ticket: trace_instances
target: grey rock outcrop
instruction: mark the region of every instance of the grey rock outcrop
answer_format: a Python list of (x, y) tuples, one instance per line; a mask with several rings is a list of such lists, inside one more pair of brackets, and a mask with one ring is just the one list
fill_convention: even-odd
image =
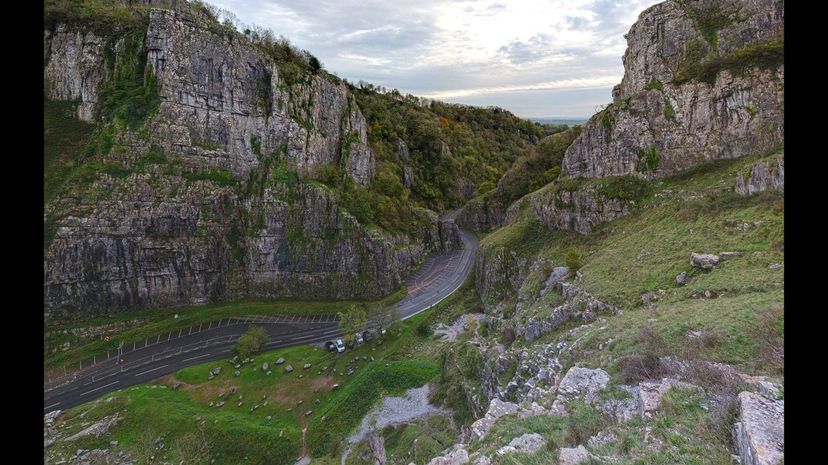
[[(99, 37), (63, 26), (44, 32), (45, 90), (48, 98), (79, 100), (79, 117), (92, 121), (100, 90), (114, 79), (102, 60), (112, 52), (115, 62), (142, 58), (125, 54), (146, 54), (147, 70), (154, 73), (161, 104), (137, 132), (124, 127), (114, 131), (111, 150), (103, 160), (128, 174), (102, 173), (88, 185), (77, 186), (46, 206), (46, 218), (57, 222), (54, 238), (46, 247), (44, 261), (44, 314), (61, 318), (142, 308), (200, 304), (244, 297), (378, 298), (401, 286), (405, 273), (429, 253), (457, 248), (460, 242), (455, 224), (425, 210), (416, 212), (422, 228), (406, 237), (368, 229), (337, 204), (336, 196), (326, 187), (304, 181), (322, 166), (336, 167), (364, 186), (374, 178), (374, 156), (367, 144), (367, 124), (346, 84), (323, 74), (308, 74), (296, 82), (281, 74), (276, 62), (240, 34), (231, 38), (184, 12), (156, 9), (150, 11), (145, 38), (126, 48), (122, 37)], [(299, 183), (274, 178), (276, 165), (281, 172), (296, 173)], [(149, 155), (163, 155), (159, 164), (141, 162)], [(227, 174), (217, 180), (210, 173)]]
[(572, 367), (560, 382), (558, 386), (558, 395), (553, 404), (552, 411), (556, 413), (565, 413), (565, 402), (577, 399), (582, 399), (589, 403), (594, 403), (598, 392), (606, 387), (610, 379), (608, 373), (601, 369), (591, 369), (579, 367)]
[(653, 412), (661, 405), (662, 398), (669, 389), (674, 387), (682, 389), (701, 390), (698, 386), (683, 382), (673, 379), (665, 378), (657, 382), (643, 382), (638, 385), (638, 407), (639, 413), (642, 418), (647, 418), (651, 417)]
[(784, 401), (772, 400), (755, 393), (745, 391), (740, 393), (738, 398), (740, 421), (734, 425), (734, 442), (744, 465), (777, 465), (784, 457)]
[(441, 456), (436, 457), (429, 461), (427, 465), (461, 465), (469, 462), (469, 456), (464, 444), (456, 444), (451, 448), (443, 452)]
[(111, 428), (115, 425), (119, 423), (122, 417), (118, 414), (103, 418), (73, 435), (66, 438), (66, 441), (74, 441), (83, 437), (88, 436), (102, 437), (108, 435)]
[[(732, 158), (769, 151), (777, 147), (784, 140), (784, 66), (780, 60), (735, 71), (723, 66), (735, 57), (765, 52), (768, 56), (781, 56), (784, 9), (782, 0), (741, 0), (686, 2), (668, 0), (644, 10), (627, 35), (627, 49), (623, 58), (625, 73), (621, 83), (613, 93), (613, 104), (586, 122), (580, 136), (565, 153), (562, 168), (563, 177), (603, 177), (629, 174), (644, 177), (661, 177), (709, 160)], [(694, 17), (710, 17), (720, 25), (718, 30), (708, 31), (695, 22)], [(692, 75), (700, 68), (708, 73), (699, 78)]]
[(506, 223), (507, 217), (503, 207), (497, 202), (491, 200), (489, 195), (483, 195), (483, 196), (471, 199), (463, 206), (456, 219), (457, 224), (465, 228), (483, 232), (492, 230), (502, 226)]
[(719, 264), (720, 258), (718, 255), (710, 254), (692, 253), (690, 259), (690, 263), (692, 266), (700, 268), (704, 270), (709, 270), (713, 268)]
[(496, 398), (493, 398), (490, 403), (489, 408), (484, 417), (477, 420), (471, 426), (471, 437), (475, 439), (483, 439), (488, 433), (492, 426), (497, 420), (499, 418), (505, 415), (516, 412), (518, 408), (517, 404), (502, 401)]
[(576, 465), (587, 462), (591, 459), (591, 455), (582, 444), (574, 448), (560, 448), (558, 451), (558, 465)]
[(681, 271), (676, 277), (676, 284), (682, 286), (688, 284), (691, 280), (692, 279), (688, 276), (687, 272)]
[[(564, 189), (544, 189), (528, 195), (528, 202), (536, 218), (550, 229), (575, 231), (581, 234), (590, 234), (595, 227), (628, 214), (630, 210), (630, 204), (619, 199), (606, 197), (597, 186), (587, 186), (572, 191)], [(520, 208), (520, 202), (512, 205), (507, 213), (507, 217), (517, 215), (514, 211)]]
[(735, 192), (743, 196), (758, 193), (770, 189), (784, 192), (784, 156), (773, 160), (758, 162), (752, 165), (742, 173), (737, 174)]
[(542, 448), (545, 442), (542, 435), (535, 433), (527, 433), (512, 439), (509, 444), (500, 448), (496, 452), (497, 455), (504, 455), (514, 453), (522, 453), (531, 454), (536, 452)]

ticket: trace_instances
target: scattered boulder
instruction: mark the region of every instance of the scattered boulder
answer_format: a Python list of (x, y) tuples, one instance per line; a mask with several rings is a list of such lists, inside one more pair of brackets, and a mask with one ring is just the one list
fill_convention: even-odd
[(648, 305), (652, 302), (657, 301), (661, 297), (666, 294), (666, 290), (658, 289), (660, 290), (645, 293), (640, 296), (641, 300), (644, 305)]
[(541, 435), (536, 433), (527, 433), (511, 440), (509, 444), (498, 449), (496, 453), (499, 455), (503, 455), (513, 453), (534, 453), (543, 447), (545, 441)]
[(117, 413), (114, 415), (106, 417), (75, 434), (65, 439), (68, 441), (74, 441), (83, 437), (93, 435), (91, 436), (101, 437), (109, 434), (110, 429), (121, 420), (121, 416)]
[(518, 405), (510, 402), (504, 402), (499, 399), (495, 398), (491, 400), (487, 413), (481, 418), (474, 422), (471, 426), (471, 434), (473, 438), (482, 439), (488, 433), (492, 426), (496, 421), (500, 417), (514, 412), (518, 409)]
[(294, 369), (292, 366), (293, 365), (287, 364), (284, 369), (285, 371), (285, 372), (289, 373), (295, 370)]
[(312, 410), (310, 410), (306, 412), (305, 415), (306, 416), (310, 416), (312, 414)]
[(340, 384), (336, 383), (331, 386), (331, 390), (335, 390), (335, 389), (339, 388), (339, 385)]
[(215, 376), (219, 375), (221, 371), (221, 367), (216, 367), (211, 370), (211, 373)]
[(770, 270), (774, 270), (778, 269), (782, 267), (782, 264), (780, 263), (772, 263), (768, 266)]
[(239, 375), (240, 377), (240, 372), (239, 370), (235, 370), (234, 373), (234, 375), (238, 377)]
[(719, 257), (721, 261), (725, 261), (744, 255), (740, 252), (719, 252)]
[(638, 393), (638, 407), (639, 413), (642, 418), (650, 418), (652, 414), (659, 406), (664, 395), (670, 388), (674, 387), (686, 389), (702, 390), (698, 386), (683, 382), (670, 378), (664, 378), (658, 382), (643, 382), (639, 384)]
[(562, 414), (566, 414), (564, 403), (568, 401), (583, 397), (586, 402), (591, 403), (595, 401), (598, 392), (606, 387), (610, 378), (606, 371), (599, 369), (592, 369), (577, 367), (572, 367), (566, 374), (558, 386), (558, 395), (553, 404), (552, 409), (552, 413)]
[(682, 286), (683, 286), (690, 283), (691, 279), (686, 272), (683, 271), (676, 276), (676, 281), (677, 285)]
[(304, 365), (303, 368), (303, 369), (307, 369), (311, 367), (311, 365), (312, 364), (308, 363)]
[(262, 370), (264, 371), (268, 371), (269, 367), (269, 366), (268, 362), (264, 362), (262, 365)]
[(602, 431), (588, 439), (587, 445), (592, 448), (597, 448), (614, 441), (618, 438), (614, 433)]
[(61, 412), (61, 410), (55, 410), (51, 412), (50, 412), (44, 416), (44, 422), (48, 425), (52, 424), (56, 418)]
[(711, 254), (706, 254), (692, 253), (691, 255), (690, 262), (692, 266), (700, 268), (704, 270), (709, 270), (718, 265), (720, 260), (719, 256)]
[(285, 359), (284, 358), (280, 358), (274, 363), (277, 365), (281, 365), (285, 363)]
[(582, 444), (575, 448), (560, 448), (558, 451), (558, 465), (575, 465), (587, 462), (591, 459), (591, 455)]
[(461, 465), (469, 462), (469, 458), (468, 453), (465, 448), (464, 444), (456, 444), (451, 448), (443, 452), (442, 456), (434, 457), (427, 465)]
[(744, 465), (775, 465), (784, 459), (784, 401), (778, 400), (772, 400), (755, 393), (744, 391), (738, 395), (740, 421), (734, 425), (734, 440), (736, 448)]

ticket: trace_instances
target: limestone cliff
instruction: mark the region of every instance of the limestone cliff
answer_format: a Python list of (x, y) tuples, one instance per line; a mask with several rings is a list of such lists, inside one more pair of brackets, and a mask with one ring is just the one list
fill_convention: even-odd
[(566, 152), (562, 167), (562, 176), (604, 177), (630, 174), (642, 177), (661, 177), (708, 160), (731, 158), (772, 150), (783, 141), (784, 129), (783, 0), (678, 1), (672, 0), (656, 5), (644, 11), (626, 36), (628, 47), (623, 59), (625, 71), (624, 79), (613, 91), (613, 103), (590, 119), (580, 136)]
[[(324, 73), (293, 73), (243, 36), (187, 12), (151, 8), (142, 27), (107, 35), (76, 24), (62, 24), (44, 32), (44, 90), (48, 99), (76, 101), (78, 118), (98, 124), (95, 136), (58, 197), (46, 205), (47, 238), (44, 262), (44, 313), (50, 317), (68, 317), (138, 308), (198, 304), (248, 296), (288, 296), (300, 298), (378, 298), (401, 286), (405, 273), (428, 253), (460, 246), (455, 225), (426, 210), (416, 210), (411, 234), (394, 234), (362, 224), (339, 204), (333, 190), (313, 180), (320, 168), (333, 168), (356, 185), (369, 186), (375, 174), (375, 157), (367, 142), (365, 119), (344, 82)], [(147, 112), (128, 106), (112, 107), (127, 92), (146, 95)], [(108, 118), (107, 111), (124, 113), (124, 119)]]

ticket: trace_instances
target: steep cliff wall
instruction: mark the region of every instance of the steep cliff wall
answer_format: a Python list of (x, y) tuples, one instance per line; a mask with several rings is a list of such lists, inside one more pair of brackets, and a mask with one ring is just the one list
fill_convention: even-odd
[[(197, 304), (247, 296), (288, 296), (302, 298), (377, 298), (401, 286), (404, 274), (429, 252), (459, 247), (456, 228), (451, 222), (440, 222), (432, 211), (415, 210), (411, 234), (394, 234), (363, 224), (340, 206), (335, 191), (311, 179), (321, 167), (332, 167), (357, 185), (368, 185), (374, 177), (374, 155), (367, 145), (365, 120), (345, 84), (322, 73), (286, 74), (277, 62), (245, 38), (185, 12), (152, 9), (146, 19), (146, 27), (114, 35), (99, 34), (75, 25), (61, 25), (44, 33), (45, 91), (50, 99), (76, 101), (78, 118), (97, 123), (99, 127), (57, 198), (46, 205), (46, 246), (44, 264), (44, 313), (49, 317), (69, 317), (137, 308)], [(145, 105), (123, 105), (124, 94)]]
[(566, 152), (562, 167), (562, 176), (606, 177), (629, 174), (644, 177), (661, 177), (705, 161), (737, 157), (772, 150), (784, 140), (783, 0), (680, 1), (676, 0), (658, 4), (644, 11), (627, 35), (628, 48), (624, 56), (625, 76), (613, 92), (613, 103), (588, 121), (581, 136)]

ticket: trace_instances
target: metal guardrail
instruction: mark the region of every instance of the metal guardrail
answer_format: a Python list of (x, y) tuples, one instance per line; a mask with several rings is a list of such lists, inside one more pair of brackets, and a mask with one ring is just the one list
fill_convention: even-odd
[[(122, 352), (122, 356), (150, 347), (173, 340), (179, 339), (206, 331), (223, 327), (257, 323), (264, 324), (289, 324), (332, 323), (338, 321), (338, 317), (331, 315), (313, 315), (309, 316), (295, 315), (247, 315), (208, 322), (206, 327), (203, 323), (197, 326), (192, 325), (188, 328), (182, 328), (177, 331), (169, 331), (166, 337), (162, 334), (139, 341), (134, 341), (130, 351), (129, 344), (125, 344)], [(85, 377), (91, 374), (97, 378), (99, 371), (107, 371), (110, 367), (117, 366), (118, 350), (110, 350), (103, 354), (72, 364), (70, 370), (68, 365), (64, 365), (62, 369), (52, 370), (44, 374), (44, 390), (48, 391), (60, 386), (70, 383), (81, 377)], [(180, 349), (189, 345), (185, 345), (170, 350)], [(194, 344), (203, 344), (204, 340)]]

